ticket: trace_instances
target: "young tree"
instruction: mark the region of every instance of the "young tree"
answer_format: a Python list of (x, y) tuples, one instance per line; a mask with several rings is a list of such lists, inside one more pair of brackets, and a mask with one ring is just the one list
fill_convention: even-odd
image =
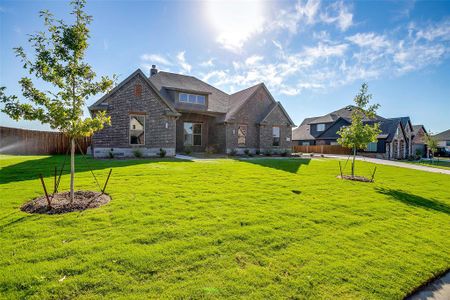
[(342, 127), (338, 132), (340, 136), (337, 141), (342, 146), (353, 150), (353, 155), (351, 171), (352, 178), (354, 176), (354, 172), (356, 153), (358, 149), (365, 149), (368, 143), (377, 141), (377, 137), (380, 133), (379, 124), (377, 123), (370, 124), (364, 121), (367, 119), (374, 119), (376, 111), (379, 107), (378, 103), (369, 106), (369, 102), (372, 98), (372, 94), (368, 94), (368, 84), (363, 83), (358, 94), (355, 96), (354, 101), (356, 105), (352, 110), (351, 121), (351, 125)]
[[(437, 150), (438, 145), (438, 141), (433, 137), (431, 133), (425, 135), (425, 142), (428, 148), (429, 153), (431, 150), (431, 162), (433, 163), (434, 154)], [(427, 155), (429, 158), (428, 152)]]
[(74, 23), (69, 25), (63, 20), (58, 20), (47, 10), (41, 11), (40, 16), (44, 22), (46, 32), (40, 32), (30, 35), (28, 40), (34, 52), (34, 57), (29, 58), (22, 47), (14, 48), (16, 55), (23, 61), (23, 66), (31, 75), (52, 85), (52, 91), (43, 91), (36, 88), (31, 78), (25, 76), (19, 81), (24, 98), (28, 99), (29, 103), (19, 103), (17, 96), (6, 96), (4, 87), (0, 87), (0, 102), (4, 103), (3, 111), (15, 120), (37, 120), (63, 132), (70, 138), (71, 150), (71, 166), (70, 197), (72, 202), (74, 197), (75, 149), (75, 138), (92, 135), (96, 131), (102, 129), (105, 124), (109, 124), (110, 120), (104, 112), (99, 112), (95, 117), (83, 119), (83, 108), (88, 97), (95, 95), (101, 92), (106, 92), (113, 86), (113, 80), (107, 77), (102, 77), (96, 81), (96, 75), (89, 64), (85, 62), (85, 55), (88, 45), (89, 31), (88, 26), (93, 18), (85, 13), (85, 0), (75, 0), (71, 2), (72, 8), (71, 14), (75, 18)]

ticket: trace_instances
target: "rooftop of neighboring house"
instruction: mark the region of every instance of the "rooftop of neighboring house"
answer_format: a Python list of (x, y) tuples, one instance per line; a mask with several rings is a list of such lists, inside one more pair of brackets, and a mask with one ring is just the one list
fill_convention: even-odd
[[(293, 140), (304, 140), (327, 139), (332, 139), (337, 138), (336, 131), (336, 127), (330, 126), (320, 134), (314, 137), (311, 133), (311, 125), (318, 124), (332, 124), (340, 120), (344, 120), (344, 123), (350, 124), (353, 110), (356, 106), (349, 105), (325, 115), (317, 117), (306, 118), (301, 124), (301, 125), (293, 130), (292, 137)], [(379, 122), (382, 133), (377, 137), (380, 139), (385, 139), (388, 141), (392, 140), (400, 122), (404, 128), (410, 124), (410, 117), (390, 118), (384, 118), (376, 114), (373, 119), (365, 118), (363, 120), (364, 122), (369, 123)]]
[(450, 129), (449, 129), (445, 131), (444, 131), (433, 136), (433, 137), (439, 141), (450, 141)]

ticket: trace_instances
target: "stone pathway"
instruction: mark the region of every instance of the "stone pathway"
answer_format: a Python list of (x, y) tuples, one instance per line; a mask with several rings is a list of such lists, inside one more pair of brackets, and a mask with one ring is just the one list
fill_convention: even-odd
[[(397, 161), (385, 160), (381, 159), (371, 158), (361, 156), (357, 156), (356, 159), (362, 161), (378, 164), (393, 166), (412, 169), (430, 172), (434, 173), (438, 173), (450, 175), (450, 170), (437, 168), (413, 164)], [(348, 159), (348, 156), (342, 155), (331, 155), (325, 154), (324, 157), (344, 159)]]
[(437, 279), (424, 287), (418, 291), (413, 295), (404, 300), (450, 300), (450, 271), (441, 277)]

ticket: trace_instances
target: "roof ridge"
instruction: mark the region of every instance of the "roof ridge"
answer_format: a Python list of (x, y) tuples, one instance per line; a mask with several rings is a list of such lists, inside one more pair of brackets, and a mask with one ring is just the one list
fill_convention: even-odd
[(230, 96), (235, 95), (235, 94), (243, 92), (256, 87), (265, 84), (262, 82), (260, 83), (259, 83), (255, 85), (251, 86), (236, 92), (232, 94), (230, 94)]

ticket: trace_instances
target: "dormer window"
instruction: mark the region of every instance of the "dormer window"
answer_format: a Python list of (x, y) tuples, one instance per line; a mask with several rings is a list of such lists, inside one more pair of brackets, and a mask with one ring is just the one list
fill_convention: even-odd
[(321, 132), (325, 130), (325, 124), (317, 124), (317, 131)]
[(206, 101), (206, 97), (203, 95), (190, 94), (184, 93), (180, 93), (179, 96), (179, 102), (195, 104), (198, 104), (205, 105)]

